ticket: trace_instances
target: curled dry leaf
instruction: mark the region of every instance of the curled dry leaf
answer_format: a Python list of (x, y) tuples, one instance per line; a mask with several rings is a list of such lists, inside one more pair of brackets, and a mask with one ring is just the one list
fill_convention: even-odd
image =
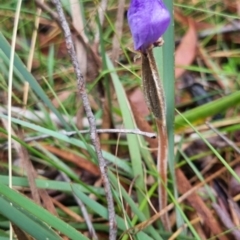
[(196, 54), (197, 40), (197, 35), (196, 30), (195, 23), (192, 19), (188, 18), (188, 22), (189, 28), (185, 35), (182, 39), (180, 44), (177, 49), (175, 55), (175, 66), (176, 64), (175, 73), (175, 77), (178, 78), (185, 72), (185, 69), (180, 67), (181, 66), (187, 66), (191, 64), (195, 58)]

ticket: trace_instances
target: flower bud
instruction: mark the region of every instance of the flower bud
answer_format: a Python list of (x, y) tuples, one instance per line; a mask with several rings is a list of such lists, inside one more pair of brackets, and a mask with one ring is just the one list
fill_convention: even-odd
[(162, 0), (131, 0), (130, 6), (127, 14), (129, 26), (133, 37), (134, 45), (134, 49), (139, 51), (145, 52), (148, 47), (156, 42), (164, 33), (167, 29), (170, 23), (170, 14)]

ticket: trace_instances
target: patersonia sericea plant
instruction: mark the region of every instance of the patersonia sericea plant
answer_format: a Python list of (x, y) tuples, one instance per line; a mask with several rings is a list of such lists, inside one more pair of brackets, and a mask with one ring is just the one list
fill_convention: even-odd
[(139, 51), (145, 52), (148, 47), (158, 41), (158, 40), (164, 33), (167, 29), (170, 23), (170, 14), (162, 0), (131, 0), (130, 6), (128, 12), (128, 21), (131, 32), (133, 37), (134, 45), (134, 49)]
[[(159, 209), (162, 210), (167, 206), (167, 193), (166, 189), (167, 183), (167, 172), (168, 150), (168, 140), (166, 120), (166, 108), (163, 85), (159, 77), (158, 71), (153, 52), (152, 46), (159, 46), (162, 41), (160, 39), (170, 24), (170, 14), (162, 0), (131, 0), (130, 6), (128, 12), (128, 20), (133, 39), (135, 51), (136, 50), (141, 52), (142, 66), (142, 88), (147, 105), (152, 114), (154, 115), (158, 132), (157, 136), (158, 140), (158, 148), (157, 167), (159, 174), (159, 186), (158, 190), (159, 202)], [(170, 231), (171, 227), (169, 223), (169, 218), (167, 213), (161, 216), (162, 223), (166, 230)]]

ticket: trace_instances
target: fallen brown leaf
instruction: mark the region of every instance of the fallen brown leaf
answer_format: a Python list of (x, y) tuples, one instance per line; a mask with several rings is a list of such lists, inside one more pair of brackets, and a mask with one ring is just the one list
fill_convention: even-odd
[(131, 105), (135, 107), (135, 110), (139, 112), (142, 117), (149, 115), (149, 113), (150, 113), (146, 104), (146, 103), (142, 90), (140, 88), (136, 88), (133, 92), (130, 93), (128, 97), (131, 102)]
[(175, 55), (175, 66), (176, 64), (175, 73), (175, 77), (178, 78), (185, 72), (185, 69), (180, 67), (181, 66), (187, 66), (191, 64), (194, 60), (196, 55), (197, 41), (197, 36), (195, 24), (193, 20), (189, 18), (188, 17), (188, 22), (189, 28), (185, 35), (182, 39), (180, 44), (177, 49)]
[[(130, 99), (129, 98), (129, 102), (131, 106), (132, 112), (138, 128), (145, 132), (151, 132), (153, 131), (152, 128), (148, 122), (144, 119), (144, 115), (138, 105)], [(148, 143), (150, 148), (152, 149), (156, 149), (156, 151), (153, 151), (154, 156), (157, 157), (157, 151), (158, 143), (157, 139), (149, 138), (145, 138), (145, 139)], [(145, 101), (144, 104), (146, 104)]]
[(52, 101), (52, 103), (56, 109), (57, 108), (59, 107), (59, 101), (62, 102), (66, 100), (72, 93), (72, 91), (64, 91), (58, 94), (58, 99), (54, 98)]
[(65, 206), (61, 203), (55, 199), (53, 197), (52, 199), (53, 203), (58, 207), (64, 212), (70, 216), (75, 220), (78, 222), (84, 222), (85, 220), (80, 216), (69, 208)]
[[(224, 232), (224, 231), (220, 226), (218, 222), (216, 221), (208, 207), (207, 207), (202, 199), (201, 199), (195, 192), (190, 195), (189, 195), (187, 199), (189, 203), (197, 212), (201, 218), (202, 218), (205, 225), (207, 227), (211, 230), (214, 235), (218, 235)], [(181, 194), (183, 194), (189, 191), (192, 187), (188, 180), (181, 170), (177, 168), (176, 172), (176, 176), (178, 185), (178, 189)], [(228, 239), (226, 236), (220, 235), (222, 236), (217, 237), (222, 240), (226, 240)]]
[(98, 167), (99, 166), (97, 166), (91, 162), (71, 152), (66, 151), (58, 148), (46, 145), (43, 145), (44, 148), (58, 156), (62, 158), (63, 160), (71, 162), (75, 164), (79, 167), (86, 170), (87, 171), (95, 176), (100, 176), (100, 171)]
[[(41, 206), (41, 200), (42, 198), (42, 203), (49, 212), (57, 216), (57, 213), (55, 208), (46, 190), (44, 189), (38, 189), (36, 185), (35, 179), (37, 178), (37, 173), (34, 167), (32, 161), (31, 163), (30, 158), (27, 150), (23, 145), (19, 145), (19, 151), (18, 153), (22, 161), (23, 168), (26, 171), (30, 188), (33, 199), (37, 204)], [(19, 128), (19, 138), (23, 139), (24, 137), (24, 133), (23, 129)]]

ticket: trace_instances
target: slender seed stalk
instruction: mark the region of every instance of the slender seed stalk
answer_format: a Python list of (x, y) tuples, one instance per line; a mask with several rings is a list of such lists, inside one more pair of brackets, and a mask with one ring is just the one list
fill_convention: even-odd
[[(166, 113), (165, 100), (163, 88), (161, 81), (160, 81), (153, 53), (153, 48), (151, 47), (147, 49), (146, 53), (142, 53), (142, 74), (143, 90), (146, 102), (150, 110), (153, 114), (155, 118), (158, 131), (158, 154), (157, 165), (161, 180), (159, 184), (159, 208), (160, 210), (164, 209), (167, 205), (167, 193), (166, 189), (167, 183), (167, 170), (168, 148), (168, 140), (166, 124)], [(166, 230), (170, 231), (170, 227), (168, 214), (166, 212), (161, 218), (163, 224)]]

